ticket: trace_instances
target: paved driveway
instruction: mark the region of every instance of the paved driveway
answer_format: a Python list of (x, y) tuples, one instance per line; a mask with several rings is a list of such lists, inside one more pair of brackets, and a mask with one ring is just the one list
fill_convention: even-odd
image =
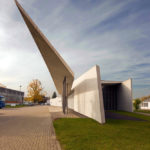
[(14, 109), (16, 108), (10, 109), (0, 109), (0, 150), (58, 150), (60, 149), (59, 144), (56, 139), (50, 115), (48, 108), (48, 106), (34, 106), (32, 107), (28, 107), (20, 108)]

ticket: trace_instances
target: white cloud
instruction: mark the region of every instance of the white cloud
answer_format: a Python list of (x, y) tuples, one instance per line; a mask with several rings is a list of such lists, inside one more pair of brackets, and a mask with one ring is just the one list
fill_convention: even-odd
[[(140, 68), (132, 68), (136, 65), (149, 62), (149, 57), (144, 57), (147, 53), (147, 51), (137, 50), (135, 46), (132, 43), (143, 38), (148, 38), (144, 31), (146, 30), (144, 22), (141, 26), (137, 26), (133, 23), (141, 13), (140, 12), (128, 14), (123, 21), (121, 18), (118, 27), (119, 28), (107, 29), (107, 25), (100, 25), (105, 21), (111, 19), (122, 12), (129, 5), (131, 1), (103, 1), (101, 4), (93, 5), (87, 9), (86, 8), (82, 9), (73, 4), (68, 0), (56, 1), (52, 0), (47, 2), (42, 2), (38, 0), (21, 0), (19, 1), (35, 22), (48, 38), (53, 45), (63, 57), (75, 73), (77, 77), (95, 64), (100, 64), (102, 76), (103, 79), (118, 80), (124, 80), (130, 77), (139, 77), (140, 73), (148, 71), (148, 67)], [(43, 60), (18, 10), (13, 1), (6, 0), (4, 1), (0, 1), (0, 76), (0, 82), (3, 82), (12, 88), (18, 89), (18, 85), (23, 84), (23, 90), (26, 90), (27, 83), (31, 81), (34, 78), (39, 78), (42, 82), (45, 88), (45, 90), (53, 92), (54, 86), (49, 73)], [(135, 80), (135, 84), (140, 84), (144, 83), (144, 80)], [(101, 31), (96, 29), (97, 25), (101, 27)], [(135, 90), (135, 95), (140, 92)], [(150, 77), (147, 77), (148, 84), (149, 82)], [(91, 1), (86, 1), (85, 3), (91, 3)], [(136, 4), (136, 0), (131, 2)]]

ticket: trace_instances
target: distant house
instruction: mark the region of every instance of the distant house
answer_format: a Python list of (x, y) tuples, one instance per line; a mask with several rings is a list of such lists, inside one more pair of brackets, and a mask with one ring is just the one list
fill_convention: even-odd
[(150, 109), (150, 98), (147, 99), (141, 102), (140, 107), (140, 109)]
[(6, 105), (13, 104), (22, 104), (23, 102), (24, 96), (24, 92), (19, 91), (11, 89), (5, 88), (7, 87), (1, 84), (0, 85), (0, 96), (3, 96), (5, 99), (5, 103)]

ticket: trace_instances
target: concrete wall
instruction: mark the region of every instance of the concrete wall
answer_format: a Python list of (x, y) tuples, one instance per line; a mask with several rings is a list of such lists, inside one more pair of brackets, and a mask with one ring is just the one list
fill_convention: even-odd
[(68, 108), (75, 110), (74, 109), (74, 92), (71, 92), (73, 93), (69, 95), (68, 100)]
[(99, 66), (95, 66), (81, 76), (76, 80), (74, 81), (72, 89), (74, 91), (73, 95), (69, 96), (68, 100), (68, 104), (69, 108), (73, 108), (74, 110), (75, 111), (80, 113), (84, 115), (94, 119), (101, 123), (105, 123), (105, 116), (104, 111), (103, 100), (101, 84), (100, 73)]
[(60, 97), (55, 97), (57, 98), (50, 99), (50, 105), (55, 106), (62, 106), (62, 98)]
[(117, 105), (117, 109), (120, 110), (126, 111), (133, 112), (132, 96), (132, 79), (129, 79), (125, 81), (121, 83), (121, 84), (118, 89), (118, 98)]

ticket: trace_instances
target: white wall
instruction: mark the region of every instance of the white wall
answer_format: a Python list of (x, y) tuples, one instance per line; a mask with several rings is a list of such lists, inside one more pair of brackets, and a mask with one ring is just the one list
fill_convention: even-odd
[(62, 98), (60, 97), (55, 97), (57, 98), (50, 99), (50, 105), (55, 106), (62, 106)]
[(71, 95), (69, 95), (68, 100), (68, 108), (75, 110), (74, 109), (74, 93), (73, 91)]
[(132, 79), (129, 79), (121, 83), (120, 87), (118, 89), (118, 97), (117, 106), (118, 110), (129, 111), (129, 112), (133, 112), (132, 96)]
[(74, 94), (68, 97), (68, 104), (69, 108), (75, 109), (73, 110), (84, 115), (94, 119), (101, 123), (105, 123), (105, 118), (104, 109), (102, 92), (100, 74), (99, 66), (95, 66), (81, 76), (76, 80), (74, 81), (73, 85), (72, 90), (74, 90)]
[[(140, 105), (140, 109), (150, 109), (150, 101), (149, 100), (147, 101), (143, 101)], [(144, 103), (148, 104), (148, 107), (144, 107)]]

